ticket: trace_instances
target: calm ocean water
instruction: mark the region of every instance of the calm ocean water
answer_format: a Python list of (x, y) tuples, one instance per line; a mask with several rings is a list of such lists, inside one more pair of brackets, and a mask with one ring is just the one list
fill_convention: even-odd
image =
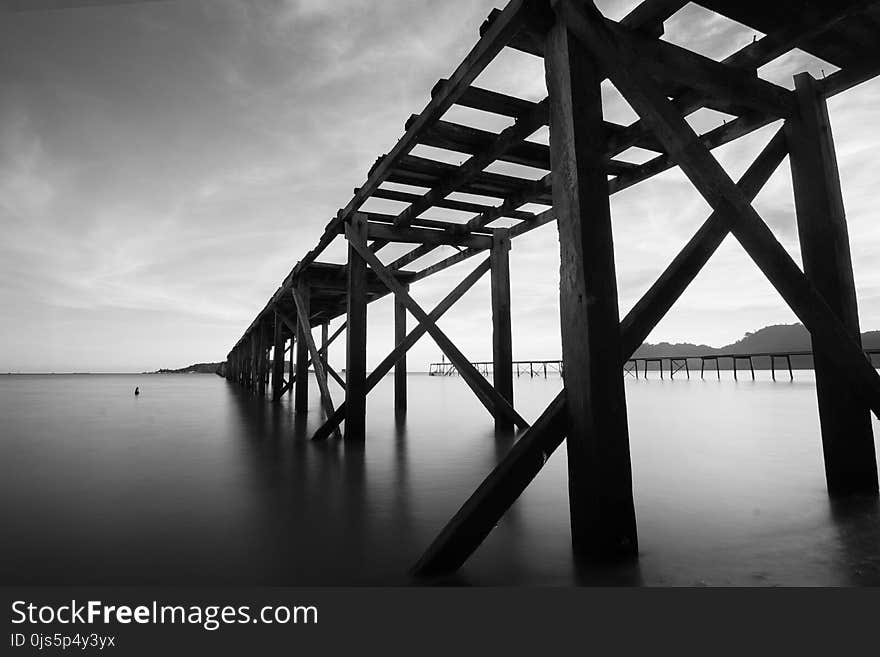
[[(397, 423), (391, 410), (391, 378), (386, 378), (370, 397), (367, 446), (358, 449), (332, 441), (315, 445), (305, 438), (321, 421), (314, 380), (308, 417), (295, 416), (288, 398), (274, 408), (214, 375), (100, 375), (0, 376), (0, 513), (5, 535), (0, 545), (0, 581), (5, 584), (408, 584), (405, 572), (512, 443), (494, 436), (491, 419), (460, 379), (410, 375), (410, 409), (404, 422)], [(578, 565), (572, 558), (569, 539), (565, 449), (558, 449), (534, 482), (453, 582), (468, 584), (818, 585), (880, 584), (880, 511), (873, 500), (838, 509), (826, 496), (812, 372), (798, 371), (794, 382), (770, 382), (768, 372), (759, 372), (759, 381), (705, 380), (626, 380), (641, 557), (637, 566), (599, 573)], [(533, 419), (560, 388), (559, 378), (516, 379), (516, 406), (525, 417)]]

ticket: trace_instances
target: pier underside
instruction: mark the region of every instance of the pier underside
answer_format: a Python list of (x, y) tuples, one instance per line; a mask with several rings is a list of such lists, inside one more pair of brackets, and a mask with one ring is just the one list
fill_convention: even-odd
[[(226, 357), (226, 377), (274, 401), (291, 390), (298, 409), (306, 409), (308, 369), (314, 367), (326, 420), (313, 439), (365, 440), (367, 393), (394, 368), (396, 410), (406, 409), (405, 353), (423, 334), (429, 334), (490, 414), (499, 431), (524, 430), (512, 448), (435, 539), (414, 568), (420, 574), (448, 573), (462, 566), (563, 441), (567, 447), (572, 539), (576, 553), (601, 561), (635, 558), (638, 553), (623, 367), (728, 236), (732, 234), (811, 333), (828, 489), (831, 495), (877, 494), (878, 484), (870, 412), (880, 416), (880, 378), (862, 349), (845, 214), (826, 99), (880, 74), (880, 1), (703, 1), (696, 4), (761, 33), (751, 42), (719, 62), (662, 39), (664, 22), (689, 3), (678, 0), (645, 0), (620, 21), (609, 20), (588, 0), (514, 0), (483, 23), (477, 44), (449, 77), (436, 83), (426, 107), (407, 121), (404, 134), (389, 152), (379, 157), (350, 201), (327, 225), (316, 246), (302, 257)], [(518, 413), (513, 400), (509, 252), (514, 238), (554, 221), (559, 231), (563, 390), (531, 424)], [(677, 166), (712, 208), (712, 213), (626, 317), (619, 316), (609, 196)], [(437, 326), (437, 321), (483, 274), (492, 276), (493, 381), (488, 380)], [(548, 96), (537, 103), (474, 86), (474, 79), (507, 47), (544, 59)], [(790, 163), (803, 269), (796, 264), (752, 206), (752, 201), (786, 157)], [(366, 304), (387, 294), (395, 295), (395, 349), (371, 372), (366, 372)], [(710, 151), (778, 121), (780, 127), (738, 181), (734, 182)], [(804, 72), (794, 76), (793, 90), (761, 78), (758, 69), (799, 48), (838, 69), (819, 80)], [(417, 282), (474, 256), (478, 263), (435, 309), (423, 309), (408, 293)], [(454, 123), (445, 115), (455, 104), (512, 119), (508, 127), (496, 133)], [(608, 79), (640, 118), (627, 126), (604, 119), (600, 86)], [(346, 377), (330, 368), (325, 352), (344, 328), (329, 334), (328, 322), (345, 315)], [(699, 135), (685, 119), (704, 107), (735, 117)], [(545, 173), (536, 180), (486, 169), (496, 162), (524, 165)], [(318, 261), (334, 240), (345, 240), (349, 257), (343, 266)], [(411, 153), (418, 144), (452, 152), (462, 161), (458, 166)], [(372, 199), (398, 203), (396, 212), (369, 212), (362, 207)], [(446, 245), (457, 253), (420, 268), (416, 263)], [(621, 157), (632, 146), (653, 154), (640, 165)], [(329, 377), (345, 388), (345, 400), (331, 400)], [(388, 244), (412, 244), (405, 254), (386, 258)], [(549, 125), (549, 146), (528, 139)], [(433, 207), (460, 220), (428, 218)], [(462, 200), (462, 193), (496, 201)], [(286, 380), (284, 363), (289, 352), (291, 367)], [(322, 326), (320, 344), (311, 334)], [(416, 320), (407, 331), (406, 313)]]

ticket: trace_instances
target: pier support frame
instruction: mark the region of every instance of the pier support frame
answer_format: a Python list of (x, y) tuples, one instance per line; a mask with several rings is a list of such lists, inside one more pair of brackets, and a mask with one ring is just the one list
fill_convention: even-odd
[[(511, 319), (511, 297), (510, 286), (509, 253), (511, 245), (508, 230), (498, 229), (493, 233), (493, 242), (490, 253), (491, 271), (491, 296), (493, 331), (493, 384), (498, 393), (513, 406), (513, 365)], [(512, 431), (514, 426), (510, 419), (496, 414), (495, 421), (496, 431)]]
[(347, 235), (349, 241), (348, 254), (347, 321), (346, 344), (346, 391), (345, 440), (358, 442), (365, 441), (366, 423), (366, 399), (367, 395), (366, 376), (367, 312), (367, 266), (366, 262), (356, 247), (366, 248), (367, 236), (367, 219), (362, 213), (354, 213)]
[[(404, 352), (396, 362), (394, 368), (394, 406), (396, 414), (401, 414), (405, 412), (407, 408), (407, 376), (406, 353)], [(400, 345), (404, 342), (407, 333), (406, 328), (406, 318), (407, 312), (402, 300), (395, 295), (394, 302), (394, 312), (395, 346)], [(409, 286), (404, 286), (407, 291)]]
[[(816, 82), (808, 72), (794, 76), (799, 113), (786, 123), (799, 238), (804, 271), (807, 277), (828, 303), (847, 330), (852, 340), (861, 345), (858, 311), (846, 219), (833, 140), (826, 102)], [(814, 363), (828, 493), (834, 496), (856, 493), (878, 493), (878, 478), (869, 406), (852, 393), (830, 357), (813, 341)]]
[(604, 168), (605, 148), (601, 92), (602, 72), (583, 44), (570, 33), (564, 21), (557, 20), (547, 35), (544, 52), (550, 104), (550, 134), (553, 201), (561, 246), (560, 295), (562, 349), (568, 425), (567, 441), (572, 542), (576, 552), (600, 558), (635, 557), (638, 552), (624, 386), (621, 370), (621, 343), (607, 175)]
[(308, 371), (310, 362), (308, 344), (305, 332), (310, 331), (309, 326), (310, 291), (307, 281), (302, 280), (297, 283), (298, 293), (303, 305), (302, 312), (305, 312), (304, 322), (299, 321), (297, 316), (296, 365), (296, 369), (294, 385), (294, 402), (296, 413), (307, 413), (308, 409), (309, 383)]

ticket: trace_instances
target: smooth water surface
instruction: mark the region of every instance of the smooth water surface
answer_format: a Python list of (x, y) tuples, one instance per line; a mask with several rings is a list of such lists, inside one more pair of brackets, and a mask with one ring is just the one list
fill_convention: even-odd
[[(0, 376), (0, 517), (5, 531), (0, 552), (0, 581), (5, 584), (412, 584), (406, 571), (513, 442), (495, 437), (492, 420), (460, 378), (409, 375), (410, 408), (404, 420), (394, 420), (389, 377), (370, 396), (366, 446), (309, 442), (308, 435), (322, 422), (314, 380), (308, 416), (294, 414), (288, 396), (276, 407), (213, 375), (94, 375)], [(557, 450), (538, 477), (452, 582), (470, 584), (818, 585), (880, 584), (880, 511), (874, 500), (838, 507), (826, 495), (813, 373), (798, 371), (793, 382), (770, 382), (768, 372), (758, 372), (759, 381), (705, 380), (626, 380), (640, 557), (636, 566), (597, 570), (575, 563), (570, 546), (565, 449)], [(516, 379), (516, 407), (526, 418), (535, 418), (560, 388), (560, 379)]]

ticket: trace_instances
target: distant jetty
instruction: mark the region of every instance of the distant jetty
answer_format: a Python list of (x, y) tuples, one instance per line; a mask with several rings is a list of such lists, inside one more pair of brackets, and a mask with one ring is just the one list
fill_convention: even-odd
[(222, 375), (221, 366), (222, 368), (223, 363), (197, 363), (178, 369), (160, 369), (152, 373), (157, 374), (215, 374)]

